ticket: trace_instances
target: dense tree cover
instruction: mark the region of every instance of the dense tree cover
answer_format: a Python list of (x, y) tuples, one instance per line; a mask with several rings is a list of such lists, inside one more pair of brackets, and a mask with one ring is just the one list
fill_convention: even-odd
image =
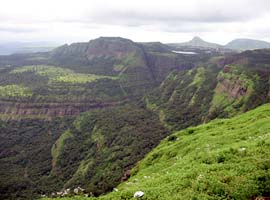
[(48, 102), (63, 101), (63, 99), (67, 99), (72, 102), (78, 102), (87, 100), (94, 101), (103, 100), (101, 101), (116, 100), (124, 97), (123, 91), (116, 77), (103, 76), (88, 74), (76, 73), (69, 69), (66, 69), (54, 66), (34, 65), (30, 66), (26, 66), (13, 69), (5, 68), (0, 75), (0, 80), (1, 100), (18, 100), (20, 99), (29, 102)]
[(52, 173), (66, 183), (65, 187), (80, 185), (88, 191), (96, 195), (112, 190), (115, 185), (119, 183), (122, 176), (128, 170), (156, 145), (162, 138), (166, 137), (169, 133), (161, 124), (158, 119), (153, 113), (135, 105), (128, 105), (107, 109), (97, 110), (83, 114), (75, 119), (73, 126), (65, 133), (60, 138), (53, 148), (55, 163)]
[(117, 187), (117, 191), (114, 191), (106, 195), (95, 198), (86, 198), (78, 196), (71, 198), (60, 198), (66, 200), (121, 200), (136, 199), (132, 197), (136, 191), (144, 191), (144, 196), (140, 199), (149, 200), (180, 200), (193, 199), (204, 200), (239, 199), (246, 200), (259, 198), (269, 197), (270, 193), (270, 135), (269, 131), (270, 125), (270, 106), (267, 104), (246, 113), (230, 119), (219, 119), (196, 127), (192, 127), (175, 133), (169, 136), (165, 139), (138, 164), (132, 171), (132, 175), (128, 180)]
[[(1, 137), (3, 142), (1, 154), (1, 193), (4, 198), (24, 198), (28, 199), (40, 193), (50, 193), (69, 187), (81, 186), (96, 195), (110, 191), (120, 182), (123, 175), (142, 158), (166, 136), (170, 133), (168, 129), (177, 130), (201, 123), (214, 118), (230, 116), (232, 109), (234, 115), (260, 105), (269, 99), (269, 71), (268, 60), (264, 58), (265, 52), (250, 52), (224, 58), (217, 57), (211, 58), (214, 54), (208, 53), (199, 53), (195, 55), (184, 55), (173, 53), (166, 45), (158, 44), (138, 44), (129, 40), (113, 38), (108, 40), (102, 38), (92, 43), (67, 45), (49, 53), (0, 57), (0, 89), (13, 88), (0, 96)], [(227, 82), (238, 83), (239, 88), (232, 92)], [(220, 88), (224, 88), (225, 97), (220, 99)], [(54, 115), (63, 117), (61, 119), (53, 118)], [(70, 114), (78, 116), (71, 118), (67, 118)], [(250, 91), (245, 86), (252, 86)], [(79, 108), (74, 113), (74, 107)], [(171, 141), (177, 139), (172, 136)], [(227, 108), (232, 108), (228, 113)], [(230, 71), (230, 65), (234, 70)], [(60, 106), (62, 110), (58, 112)]]
[[(269, 88), (270, 67), (265, 63), (260, 63), (253, 65), (247, 61), (243, 64), (241, 60), (247, 60), (250, 58), (240, 57), (232, 59), (229, 64), (220, 67), (220, 60), (208, 63), (204, 66), (189, 70), (171, 72), (158, 88), (154, 90), (149, 94), (145, 96), (145, 102), (148, 108), (158, 113), (165, 126), (173, 130), (178, 130), (210, 120), (219, 117), (219, 118), (230, 117), (242, 112), (249, 110), (270, 101)], [(251, 60), (256, 60), (252, 56)]]
[(0, 166), (1, 164), (0, 173), (0, 195), (2, 200), (7, 198), (14, 199), (32, 199), (39, 193), (49, 190), (56, 190), (53, 186), (53, 182), (49, 177), (52, 165), (51, 162), (52, 159), (50, 151), (52, 146), (64, 130), (68, 128), (69, 121), (73, 119), (55, 119), (51, 121), (47, 121), (35, 119), (21, 119), (20, 121), (14, 120), (4, 121), (0, 120)]

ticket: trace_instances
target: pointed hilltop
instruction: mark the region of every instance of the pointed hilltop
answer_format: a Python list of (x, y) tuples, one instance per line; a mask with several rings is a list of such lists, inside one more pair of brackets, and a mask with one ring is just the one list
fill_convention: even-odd
[(212, 43), (205, 41), (199, 37), (198, 36), (194, 36), (196, 37), (193, 37), (193, 39), (187, 42), (175, 44), (172, 44), (172, 45), (177, 47), (178, 46), (186, 46), (195, 47), (210, 48), (220, 48), (223, 46), (215, 43)]

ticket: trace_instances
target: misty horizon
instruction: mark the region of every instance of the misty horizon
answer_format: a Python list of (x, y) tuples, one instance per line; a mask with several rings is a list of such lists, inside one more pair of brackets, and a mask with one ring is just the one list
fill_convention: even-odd
[(156, 1), (129, 1), (117, 0), (112, 2), (104, 0), (98, 1), (92, 1), (80, 0), (74, 1), (52, 0), (44, 1), (24, 0), (26, 1), (10, 0), (9, 1), (3, 0), (0, 10), (0, 43), (9, 42), (38, 42), (43, 41), (61, 43), (85, 42), (102, 36), (107, 37), (118, 37), (128, 38), (136, 42), (151, 42), (158, 41), (164, 43), (173, 43), (184, 42), (190, 40), (195, 36), (200, 36), (203, 40), (224, 45), (234, 39), (239, 38), (244, 38), (260, 40), (270, 42), (269, 30), (270, 14), (269, 12), (270, 2), (266, 0), (244, 0), (234, 1), (230, 0), (226, 1), (222, 0), (215, 1), (211, 0), (201, 1), (196, 0), (186, 1), (178, 1), (174, 0), (164, 1), (160, 0)]

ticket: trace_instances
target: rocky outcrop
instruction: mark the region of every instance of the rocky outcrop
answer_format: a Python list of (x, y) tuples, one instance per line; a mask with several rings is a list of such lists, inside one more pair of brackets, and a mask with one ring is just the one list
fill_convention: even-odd
[(67, 44), (55, 49), (52, 53), (51, 59), (56, 63), (60, 64), (69, 65), (73, 64), (78, 65), (87, 65), (92, 64), (93, 59), (98, 58), (110, 58), (114, 60), (119, 60), (123, 59), (130, 54), (133, 53), (137, 55), (142, 55), (142, 51), (140, 47), (135, 43), (130, 40), (118, 37), (100, 37), (100, 38), (92, 40), (88, 42), (82, 43), (74, 43), (68, 46)]
[(227, 94), (229, 98), (236, 99), (238, 99), (245, 95), (248, 91), (248, 87), (245, 85), (243, 83), (240, 79), (238, 79), (234, 81), (229, 80), (224, 78), (225, 77), (218, 77), (219, 85), (218, 83), (216, 90), (220, 92), (219, 93), (223, 94), (221, 93)]
[(165, 54), (151, 53), (147, 53), (146, 56), (149, 68), (150, 68), (157, 82), (162, 82), (166, 77), (172, 70), (185, 70), (190, 69), (195, 67), (195, 65), (193, 63), (179, 57), (172, 54)]
[(87, 102), (82, 103), (78, 102), (79, 103), (71, 103), (73, 102), (67, 103), (32, 103), (14, 102), (0, 101), (0, 114), (2, 114), (12, 117), (10, 118), (23, 116), (25, 117), (29, 116), (44, 117), (49, 117), (68, 116), (77, 115), (81, 113), (92, 109), (108, 107), (112, 107), (123, 104), (129, 100), (125, 99), (125, 100), (117, 102), (118, 101), (104, 102), (95, 102), (85, 103)]
[(136, 53), (138, 54), (142, 51), (138, 46), (138, 45), (130, 40), (118, 37), (100, 37), (100, 38), (93, 40), (92, 40), (88, 43), (88, 47), (86, 51), (87, 57), (90, 59), (97, 57), (104, 57), (106, 58), (113, 57), (116, 59), (122, 59), (132, 53)]

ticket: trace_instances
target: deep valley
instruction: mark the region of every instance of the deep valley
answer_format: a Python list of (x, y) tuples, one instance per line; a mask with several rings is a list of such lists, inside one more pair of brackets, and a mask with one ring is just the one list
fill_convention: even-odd
[[(44, 195), (52, 198), (53, 193), (69, 188), (82, 187), (92, 199), (132, 199), (134, 191), (142, 190), (146, 193), (143, 199), (251, 199), (270, 194), (269, 126), (270, 122), (270, 49), (249, 50), (240, 52), (226, 48), (189, 46), (155, 42), (139, 43), (121, 37), (101, 37), (87, 42), (64, 45), (47, 52), (8, 55), (0, 57), (0, 191), (1, 199), (36, 199)], [(191, 55), (182, 52), (197, 52)]]

